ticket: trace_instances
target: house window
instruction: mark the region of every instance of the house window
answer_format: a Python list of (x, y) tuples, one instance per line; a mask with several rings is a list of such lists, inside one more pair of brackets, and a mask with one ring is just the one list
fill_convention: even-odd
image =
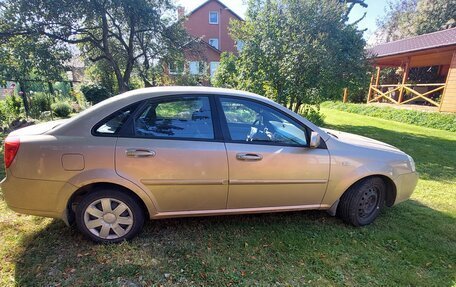
[(190, 61), (189, 64), (189, 71), (191, 75), (199, 75), (204, 74), (204, 62), (192, 61)]
[(219, 49), (219, 43), (218, 38), (213, 38), (209, 39), (209, 44), (213, 47), (217, 49)]
[(236, 47), (238, 52), (241, 52), (244, 46), (244, 42), (240, 40), (239, 39), (236, 43)]
[(218, 12), (216, 11), (210, 11), (209, 14), (209, 24), (218, 24), (219, 22), (218, 16)]
[(219, 62), (210, 62), (210, 74), (211, 78), (214, 76), (217, 69), (219, 65)]
[(179, 74), (183, 73), (184, 67), (183, 68), (183, 63), (179, 62), (172, 62), (170, 63), (169, 64), (169, 74)]

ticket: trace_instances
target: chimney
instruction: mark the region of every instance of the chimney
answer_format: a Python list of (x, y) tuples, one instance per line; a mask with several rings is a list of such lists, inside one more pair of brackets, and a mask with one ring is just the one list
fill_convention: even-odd
[(185, 16), (185, 8), (182, 6), (178, 6), (177, 8), (178, 16), (178, 20), (180, 20), (184, 18)]

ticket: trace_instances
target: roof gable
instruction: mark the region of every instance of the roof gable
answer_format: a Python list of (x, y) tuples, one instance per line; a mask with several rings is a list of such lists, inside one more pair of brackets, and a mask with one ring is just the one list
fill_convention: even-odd
[(217, 3), (232, 14), (235, 17), (242, 21), (244, 21), (244, 19), (237, 14), (223, 3), (221, 1), (217, 0), (207, 0), (197, 7), (190, 12), (187, 16), (188, 17), (192, 15), (194, 13), (202, 8), (206, 5), (211, 2), (215, 2)]

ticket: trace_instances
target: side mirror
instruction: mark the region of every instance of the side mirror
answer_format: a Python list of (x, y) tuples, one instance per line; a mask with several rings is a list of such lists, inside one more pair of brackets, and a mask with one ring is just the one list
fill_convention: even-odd
[(311, 134), (310, 138), (310, 142), (309, 147), (311, 148), (315, 148), (319, 147), (321, 139), (320, 135), (316, 132), (312, 131)]

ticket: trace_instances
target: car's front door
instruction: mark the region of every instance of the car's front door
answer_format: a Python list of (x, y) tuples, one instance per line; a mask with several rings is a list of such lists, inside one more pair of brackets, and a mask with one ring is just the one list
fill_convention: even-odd
[(224, 144), (217, 135), (217, 130), (214, 126), (214, 117), (210, 97), (204, 96), (174, 96), (152, 100), (145, 104), (135, 113), (127, 126), (126, 135), (119, 137), (116, 147), (116, 170), (119, 175), (133, 180), (149, 189), (153, 196), (159, 212), (167, 212), (218, 209), (225, 209), (228, 187), (228, 171), (226, 153)]
[(308, 129), (284, 113), (264, 103), (260, 102), (233, 97), (219, 97), (219, 103), (220, 117), (224, 130), (229, 168), (229, 190), (227, 208), (233, 209), (246, 208), (293, 207), (299, 208), (306, 206), (314, 208), (318, 207), (325, 193), (329, 174), (329, 154), (326, 148), (312, 149), (308, 147), (309, 138)]

